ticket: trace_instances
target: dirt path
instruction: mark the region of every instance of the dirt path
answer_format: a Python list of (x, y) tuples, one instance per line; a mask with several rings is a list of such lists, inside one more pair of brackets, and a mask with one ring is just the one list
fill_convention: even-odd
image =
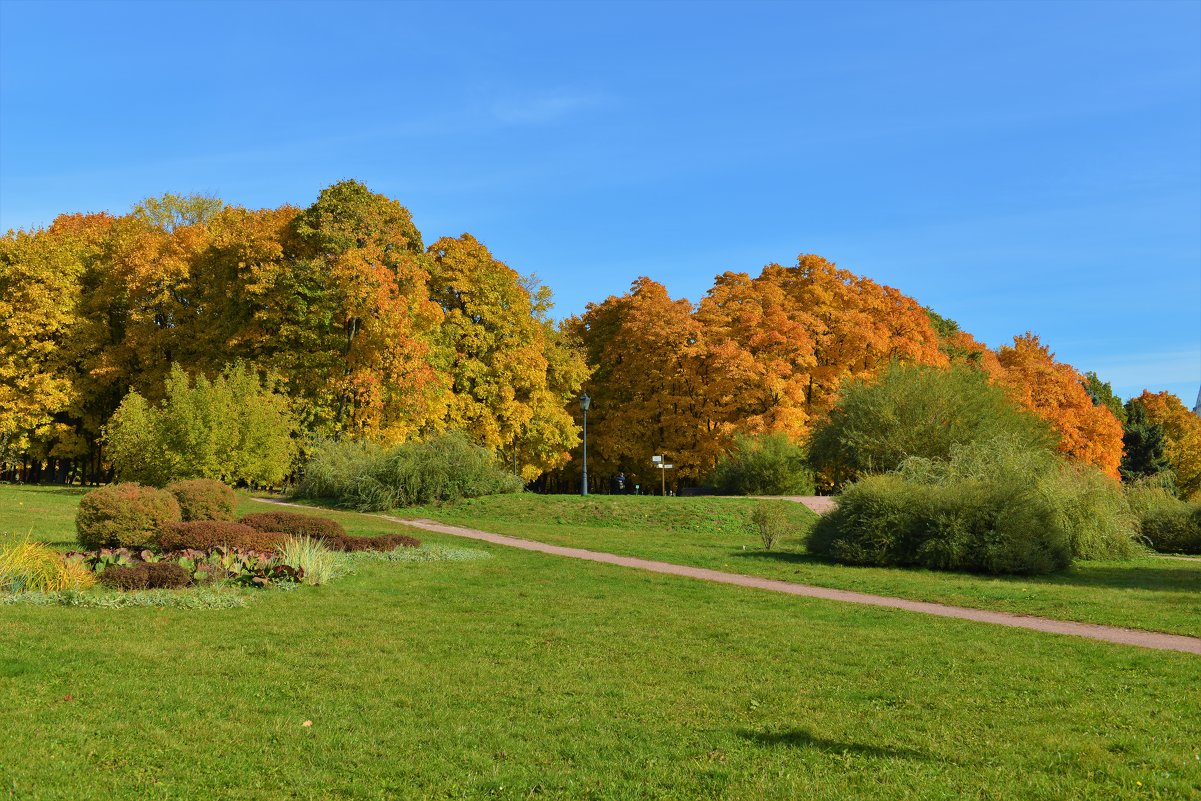
[[(1201, 655), (1201, 638), (1052, 619), (909, 600), (775, 580), (543, 543), (456, 526), (425, 519), (406, 519), (380, 514), (371, 516), (433, 532), (478, 540), (525, 550), (645, 570), (653, 572), (813, 598), (883, 607), (1051, 633), (1071, 635), (1109, 642), (1152, 649), (1176, 651)], [(301, 505), (263, 499), (254, 499), (263, 502), (312, 509)]]

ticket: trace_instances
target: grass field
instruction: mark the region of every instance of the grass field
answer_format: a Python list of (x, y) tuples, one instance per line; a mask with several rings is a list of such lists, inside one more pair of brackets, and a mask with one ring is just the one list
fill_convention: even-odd
[[(780, 596), (471, 543), (494, 558), (463, 563), (371, 564), (329, 586), (259, 594), (242, 610), (0, 608), (0, 797), (28, 799), (274, 798), (917, 799), (1201, 798), (1201, 693), (1198, 658), (892, 611)], [(76, 494), (0, 487), (0, 529), (19, 530), (67, 546)], [(337, 513), (354, 533), (399, 529), (376, 519)], [(427, 543), (466, 544), (422, 533)]]
[[(1201, 561), (1173, 560), (1150, 556), (1127, 562), (1080, 562), (1067, 573), (1037, 577), (994, 577), (910, 569), (847, 567), (822, 562), (806, 553), (800, 535), (767, 552), (742, 522), (756, 501), (739, 499), (536, 495), (526, 494), (474, 499), (447, 506), (396, 511), (404, 517), (427, 517), (533, 540), (821, 586), (1053, 618), (1201, 636)], [(799, 504), (789, 504), (797, 527), (803, 531), (815, 516)]]

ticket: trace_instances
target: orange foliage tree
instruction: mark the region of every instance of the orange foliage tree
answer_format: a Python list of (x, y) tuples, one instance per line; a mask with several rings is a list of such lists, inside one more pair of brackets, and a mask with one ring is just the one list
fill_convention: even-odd
[(1112, 478), (1119, 478), (1118, 468), (1122, 454), (1122, 425), (1106, 407), (1095, 405), (1083, 385), (1084, 377), (1068, 364), (1057, 362), (1047, 346), (1043, 345), (1037, 336), (1028, 332), (1014, 338), (1013, 346), (1001, 346), (996, 355), (1004, 372), (1000, 380), (1014, 400), (1050, 423), (1059, 436), (1059, 451), (1069, 457), (1096, 466)]

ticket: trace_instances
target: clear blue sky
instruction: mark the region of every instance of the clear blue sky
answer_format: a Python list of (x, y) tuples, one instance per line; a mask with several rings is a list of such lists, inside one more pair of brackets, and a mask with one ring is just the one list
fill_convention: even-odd
[(561, 317), (623, 290), (643, 273), (665, 283), (673, 294), (698, 300), (719, 271), (748, 271), (810, 251), (913, 295), (994, 346), (1030, 328), (1079, 369), (1095, 369), (1125, 397), (1147, 387), (1176, 391), (1191, 405), (1201, 381), (1201, 2), (1066, 3), (501, 3), (28, 3), (0, 0), (0, 228), (41, 226), (63, 211), (123, 211), (147, 194), (200, 191), (249, 207), (309, 204), (328, 183), (352, 176), (408, 205), (427, 241), (469, 230), (514, 268), (536, 274), (554, 289)]

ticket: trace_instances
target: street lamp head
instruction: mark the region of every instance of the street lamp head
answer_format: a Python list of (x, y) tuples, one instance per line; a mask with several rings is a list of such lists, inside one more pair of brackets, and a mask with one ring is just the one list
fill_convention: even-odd
[(591, 399), (586, 392), (580, 397), (580, 407), (583, 412), (588, 412), (590, 407)]

